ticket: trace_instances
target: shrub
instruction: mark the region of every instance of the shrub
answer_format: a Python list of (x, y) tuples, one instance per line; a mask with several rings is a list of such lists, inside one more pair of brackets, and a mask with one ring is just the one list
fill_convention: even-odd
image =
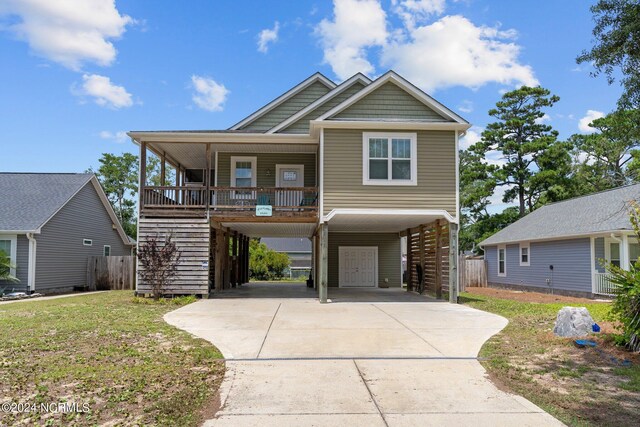
[(181, 256), (180, 252), (176, 245), (172, 240), (171, 234), (168, 234), (162, 242), (158, 236), (147, 238), (145, 243), (140, 246), (137, 254), (140, 268), (139, 275), (143, 283), (151, 286), (153, 298), (157, 300), (163, 295), (166, 288), (173, 280), (177, 273), (177, 267), (180, 262)]
[(258, 280), (270, 280), (282, 278), (286, 269), (290, 266), (289, 258), (287, 254), (277, 252), (268, 248), (265, 244), (256, 239), (250, 240), (250, 255), (249, 264), (250, 276)]

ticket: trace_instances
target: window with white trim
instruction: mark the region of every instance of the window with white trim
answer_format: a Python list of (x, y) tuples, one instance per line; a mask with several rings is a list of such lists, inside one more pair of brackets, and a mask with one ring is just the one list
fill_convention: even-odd
[(110, 256), (111, 252), (111, 246), (109, 245), (104, 245), (103, 248), (103, 256)]
[[(16, 265), (17, 247), (17, 235), (0, 235), (0, 251), (4, 252), (5, 255), (9, 257), (10, 264), (14, 266)], [(15, 276), (16, 273), (15, 268), (9, 268), (9, 275)]]
[(521, 266), (530, 266), (530, 244), (528, 243), (520, 243), (519, 249), (520, 265)]
[(363, 137), (363, 185), (417, 185), (417, 133), (398, 133), (364, 132)]
[[(237, 156), (231, 156), (231, 187), (256, 187), (257, 179), (257, 174), (256, 170), (257, 162), (257, 157)], [(253, 198), (253, 193), (248, 191), (235, 191), (232, 193), (234, 198)]]
[(83, 245), (86, 246), (92, 246), (93, 243), (91, 239), (83, 239)]
[(505, 277), (506, 275), (506, 247), (504, 246), (498, 246), (497, 253), (498, 276)]

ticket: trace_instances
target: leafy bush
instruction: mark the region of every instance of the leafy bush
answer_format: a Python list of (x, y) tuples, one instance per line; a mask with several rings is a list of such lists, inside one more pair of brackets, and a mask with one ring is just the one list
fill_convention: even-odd
[(250, 277), (259, 280), (270, 280), (282, 278), (286, 269), (290, 266), (290, 261), (287, 254), (277, 252), (268, 248), (265, 244), (256, 239), (250, 240), (250, 256), (249, 263)]
[[(617, 285), (614, 290), (615, 296), (611, 312), (612, 317), (622, 325), (623, 329), (623, 334), (617, 341), (632, 351), (640, 351), (640, 260), (634, 260), (631, 264), (629, 272), (608, 262), (606, 268), (610, 275), (610, 279), (613, 284)], [(635, 202), (631, 202), (630, 219), (635, 233), (640, 239), (640, 206)]]

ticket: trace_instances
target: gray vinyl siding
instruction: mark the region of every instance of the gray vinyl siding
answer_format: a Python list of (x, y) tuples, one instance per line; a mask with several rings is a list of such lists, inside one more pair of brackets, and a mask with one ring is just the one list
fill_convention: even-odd
[(0, 288), (6, 288), (6, 291), (12, 290), (19, 291), (26, 291), (28, 288), (28, 273), (29, 251), (29, 242), (26, 235), (17, 235), (16, 262), (16, 277), (21, 281), (17, 283), (11, 283), (4, 281), (0, 281)]
[(324, 215), (337, 208), (356, 208), (443, 209), (456, 216), (456, 164), (455, 131), (417, 131), (417, 186), (397, 186), (363, 185), (363, 130), (341, 129), (326, 129), (324, 135)]
[[(231, 157), (236, 156), (257, 157), (256, 171), (257, 175), (256, 182), (258, 187), (275, 187), (276, 181), (276, 164), (284, 165), (288, 164), (293, 165), (301, 164), (304, 165), (304, 184), (307, 188), (316, 186), (316, 155), (308, 153), (236, 153), (218, 153), (218, 186), (231, 186)], [(267, 169), (271, 172), (269, 177), (267, 174)]]
[(275, 126), (329, 92), (330, 90), (324, 83), (317, 81), (290, 98), (248, 124), (239, 129), (250, 130), (257, 132), (264, 132)]
[(432, 122), (444, 122), (449, 121), (427, 106), (407, 92), (392, 82), (387, 82), (349, 107), (335, 115), (332, 119), (350, 120), (377, 119), (393, 119), (414, 120)]
[(594, 248), (595, 256), (594, 254), (595, 262), (595, 267), (598, 272), (603, 273), (605, 272), (605, 268), (598, 260), (605, 260), (605, 245), (603, 237), (599, 237), (594, 239)]
[[(42, 233), (36, 236), (37, 243), (36, 258), (36, 292), (64, 291), (69, 290), (76, 286), (85, 286), (86, 280), (87, 257), (92, 256), (103, 256), (103, 245), (111, 245), (111, 256), (119, 256), (130, 255), (131, 251), (129, 246), (125, 245), (113, 224), (93, 185), (89, 181), (42, 229)], [(93, 246), (83, 246), (83, 239), (92, 239)]]
[(401, 261), (400, 238), (396, 233), (335, 233), (329, 232), (328, 239), (328, 283), (330, 287), (339, 287), (339, 255), (338, 251), (340, 246), (373, 246), (378, 247), (378, 286), (382, 285), (387, 278), (389, 287), (401, 287)]
[[(538, 287), (546, 290), (550, 289), (546, 282), (547, 278), (552, 280), (553, 288), (569, 291), (590, 293), (592, 289), (591, 282), (591, 251), (590, 238), (581, 238), (577, 239), (537, 242), (530, 242), (530, 266), (520, 266), (519, 259), (519, 244), (506, 244), (506, 277), (497, 276), (497, 246), (485, 246), (485, 257), (488, 267), (488, 282), (502, 285)], [(549, 268), (550, 264), (554, 267), (553, 272)]]
[(357, 82), (338, 95), (327, 101), (306, 114), (301, 118), (284, 129), (279, 132), (284, 133), (301, 133), (305, 134), (309, 132), (309, 122), (321, 116), (354, 95), (365, 87), (365, 85), (361, 83)]

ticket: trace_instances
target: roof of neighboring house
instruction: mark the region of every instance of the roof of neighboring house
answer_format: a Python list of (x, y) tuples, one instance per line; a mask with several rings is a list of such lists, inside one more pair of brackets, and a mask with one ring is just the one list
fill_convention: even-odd
[(295, 252), (311, 252), (311, 241), (306, 238), (262, 238), (261, 242), (266, 244), (269, 248), (278, 252), (288, 252), (286, 253)]
[(566, 237), (576, 237), (632, 229), (628, 213), (629, 201), (640, 199), (640, 184), (634, 184), (546, 205), (534, 211), (480, 243), (480, 247), (513, 242), (556, 239)]
[(0, 232), (37, 232), (75, 195), (88, 183), (92, 182), (125, 243), (131, 244), (115, 215), (94, 174), (82, 173), (0, 173)]

